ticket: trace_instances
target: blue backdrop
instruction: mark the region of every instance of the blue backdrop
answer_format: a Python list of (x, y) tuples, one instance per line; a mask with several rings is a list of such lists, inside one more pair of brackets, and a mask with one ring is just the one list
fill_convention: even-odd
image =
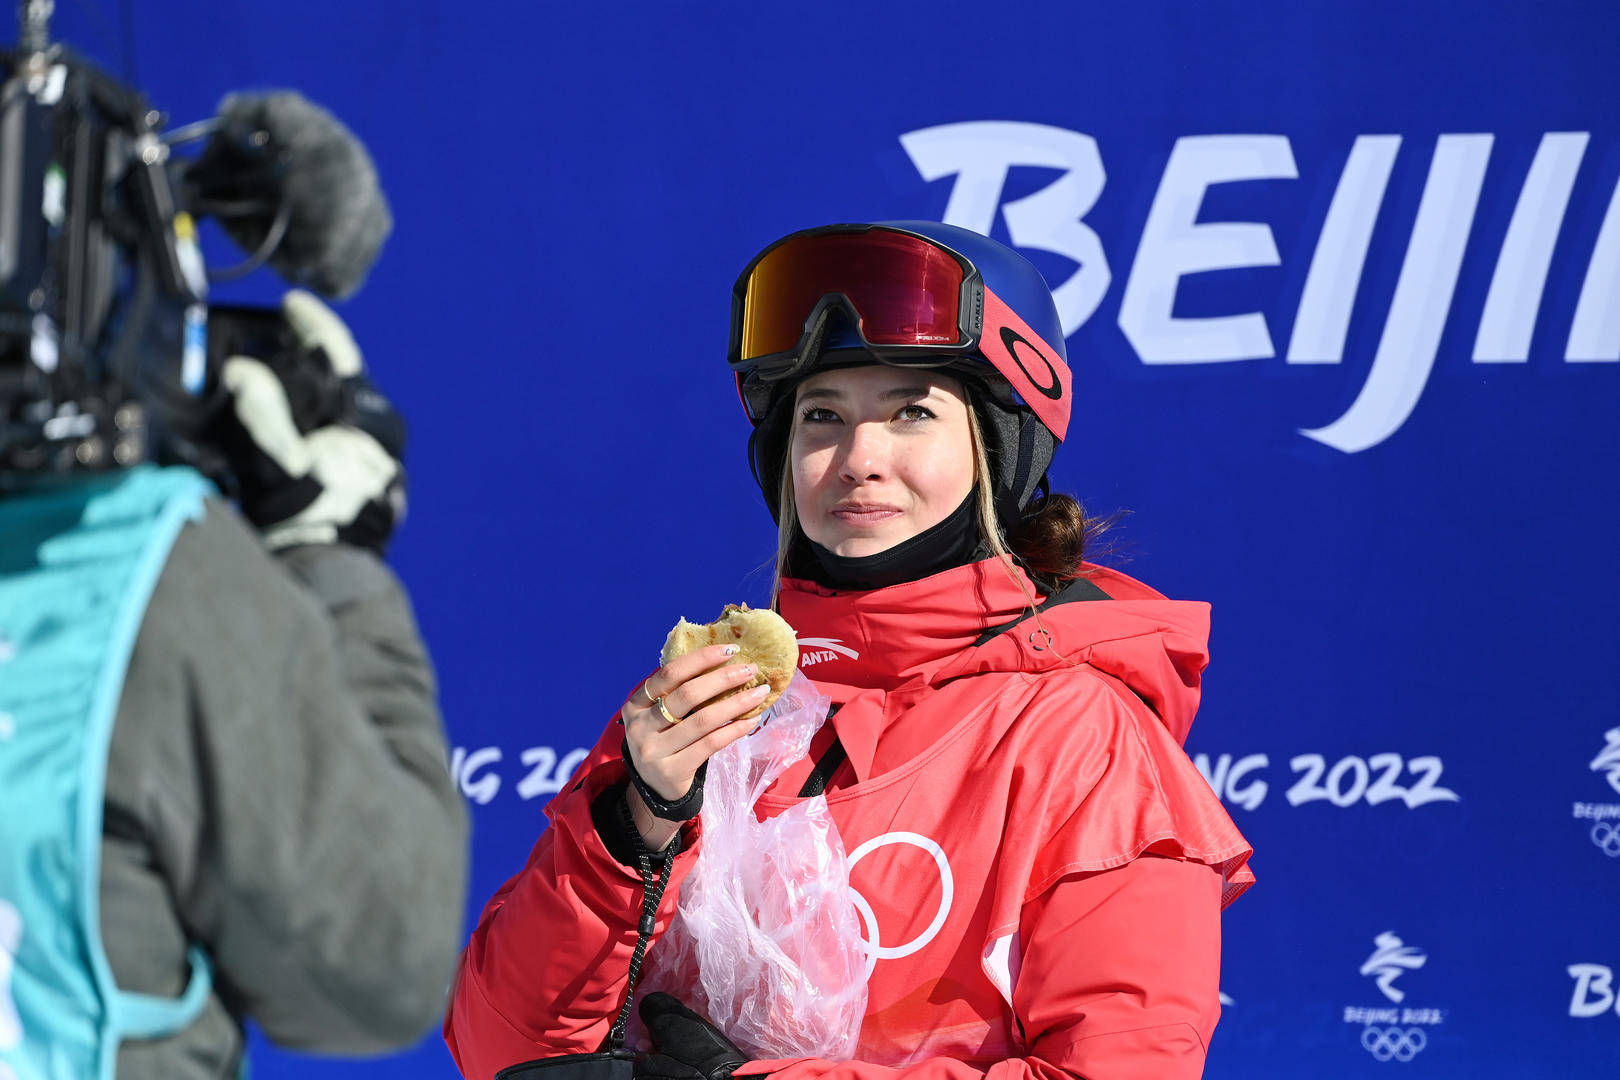
[[(1098, 512), (1129, 509), (1110, 560), (1171, 595), (1214, 602), (1213, 664), (1189, 749), (1254, 845), (1259, 885), (1225, 916), (1224, 1015), (1210, 1054), (1209, 1077), (1605, 1077), (1620, 1074), (1620, 687), (1615, 467), (1620, 446), (1620, 100), (1612, 74), (1620, 12), (1609, 3), (1037, 3), (597, 5), (146, 1), (126, 12), (112, 3), (59, 5), (58, 33), (141, 83), (177, 123), (209, 114), (228, 89), (291, 85), (339, 113), (372, 147), (399, 224), (365, 291), (344, 307), (377, 376), (414, 424), (412, 516), (393, 549), (438, 663), (455, 765), (475, 814), (472, 911), (521, 863), (543, 821), (538, 810), (653, 658), (675, 617), (711, 618), (724, 601), (764, 601), (774, 536), (743, 459), (744, 424), (723, 364), (731, 280), (757, 246), (793, 228), (839, 220), (937, 218), (989, 232), (1028, 253), (1059, 290), (1077, 388), (1077, 419), (1053, 477)], [(256, 1046), (260, 1076), (450, 1076), (454, 1069), (434, 1038), (411, 1054), (379, 1063), (317, 1063)], [(280, 284), (263, 276), (220, 298), (271, 300)]]

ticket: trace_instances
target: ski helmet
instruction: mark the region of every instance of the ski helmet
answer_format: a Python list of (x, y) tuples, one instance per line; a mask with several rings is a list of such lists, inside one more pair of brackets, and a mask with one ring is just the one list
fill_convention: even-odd
[(770, 510), (776, 516), (787, 442), (791, 428), (793, 388), (807, 376), (829, 368), (875, 363), (944, 370), (962, 381), (984, 434), (998, 515), (1005, 529), (1013, 526), (1041, 489), (1056, 445), (1066, 434), (1073, 399), (1062, 326), (1046, 282), (1035, 267), (1011, 249), (981, 234), (938, 222), (896, 221), (825, 226), (793, 233), (769, 245), (749, 262), (734, 286), (729, 360), (745, 410), (755, 427), (749, 443), (751, 466)]

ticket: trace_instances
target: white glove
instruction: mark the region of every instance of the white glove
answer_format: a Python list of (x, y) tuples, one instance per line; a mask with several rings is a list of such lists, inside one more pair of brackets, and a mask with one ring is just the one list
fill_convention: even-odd
[[(300, 357), (272, 365), (259, 358), (233, 355), (224, 362), (220, 378), (232, 398), (234, 417), (243, 435), (228, 454), (239, 481), (242, 507), (272, 549), (298, 544), (344, 542), (381, 551), (406, 509), (404, 473), (399, 457), (403, 450), (404, 425), (390, 404), (367, 380), (360, 351), (345, 323), (313, 294), (296, 289), (285, 294), (282, 305), (284, 319), (303, 349)], [(290, 382), (301, 401), (325, 391), (338, 415), (312, 430), (301, 431), (288, 396)]]

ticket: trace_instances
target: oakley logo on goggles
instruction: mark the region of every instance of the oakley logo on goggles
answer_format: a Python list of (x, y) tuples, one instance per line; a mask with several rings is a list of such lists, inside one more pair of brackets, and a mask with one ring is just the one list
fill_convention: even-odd
[(989, 288), (971, 260), (935, 240), (889, 226), (837, 225), (796, 232), (763, 251), (744, 271), (735, 285), (729, 364), (738, 375), (744, 403), (751, 419), (758, 423), (769, 402), (769, 385), (801, 375), (810, 364), (804, 353), (809, 335), (827, 308), (842, 309), (865, 348), (882, 361), (895, 366), (939, 367), (966, 356), (983, 356), (1011, 385), (1021, 399), (1060, 440), (1064, 437), (1070, 413), (1071, 373), (1061, 357)]

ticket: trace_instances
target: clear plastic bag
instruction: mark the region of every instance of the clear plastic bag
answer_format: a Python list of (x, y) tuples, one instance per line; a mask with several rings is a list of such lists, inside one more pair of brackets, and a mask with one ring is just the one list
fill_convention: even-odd
[[(706, 1017), (755, 1059), (811, 1057), (848, 1061), (853, 1055), (866, 1003), (866, 948), (850, 891), (847, 855), (823, 795), (804, 800), (765, 822), (757, 820), (754, 804), (788, 765), (805, 756), (814, 733), (824, 721), (829, 703), (802, 674), (797, 673), (762, 727), (709, 759), (702, 812), (703, 838), (695, 867), (682, 884), (677, 913), (665, 933), (649, 950), (641, 992), (664, 990)], [(632, 1042), (645, 1043), (638, 1022), (631, 1032)]]

